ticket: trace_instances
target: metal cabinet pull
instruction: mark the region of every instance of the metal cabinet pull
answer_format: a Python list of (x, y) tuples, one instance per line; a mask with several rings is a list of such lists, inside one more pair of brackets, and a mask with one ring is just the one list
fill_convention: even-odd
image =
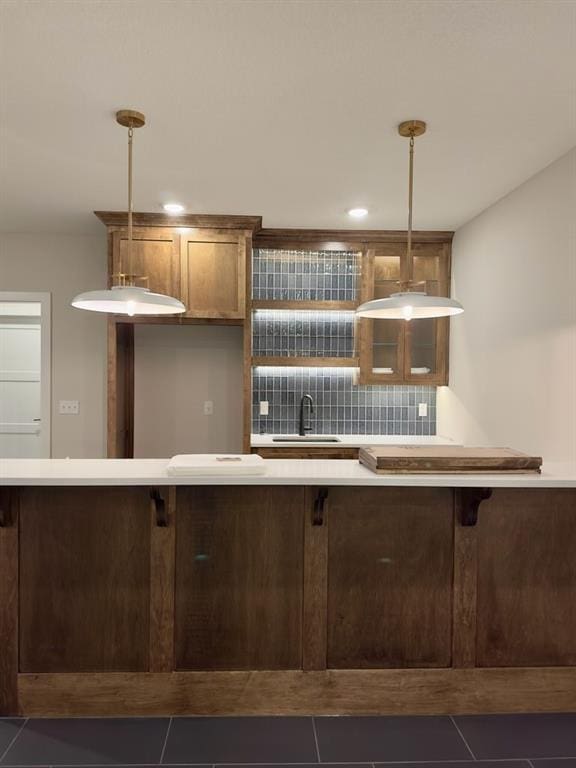
[(328, 489), (324, 488), (320, 488), (314, 502), (312, 518), (312, 526), (322, 526), (324, 523), (324, 507), (325, 501), (328, 495)]
[(166, 510), (166, 503), (159, 489), (151, 489), (150, 493), (150, 497), (154, 505), (156, 514), (156, 525), (159, 527), (168, 527), (168, 518)]

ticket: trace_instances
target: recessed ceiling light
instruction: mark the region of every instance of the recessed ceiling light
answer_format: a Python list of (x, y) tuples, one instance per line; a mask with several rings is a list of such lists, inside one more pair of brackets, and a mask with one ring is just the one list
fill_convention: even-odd
[(363, 218), (368, 215), (368, 210), (365, 208), (359, 207), (357, 208), (352, 208), (347, 211), (348, 215), (353, 218), (357, 218), (358, 219)]
[(163, 206), (164, 211), (170, 214), (178, 214), (184, 212), (184, 205), (177, 203), (164, 203)]

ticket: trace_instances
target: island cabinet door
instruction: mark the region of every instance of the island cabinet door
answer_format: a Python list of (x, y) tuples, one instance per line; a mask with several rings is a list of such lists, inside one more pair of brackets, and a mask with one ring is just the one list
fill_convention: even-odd
[(331, 668), (377, 668), (448, 667), (451, 662), (451, 636), (453, 561), (453, 490), (445, 488), (330, 488), (328, 499), (328, 641), (327, 665)]
[(211, 487), (179, 488), (177, 493), (175, 657), (177, 670), (296, 669), (302, 666), (303, 518), (305, 489), (288, 487)]
[(477, 666), (518, 666), (527, 667), (576, 665), (576, 489), (495, 489), (491, 499), (481, 505), (478, 521)]
[(20, 601), (20, 672), (39, 672), (143, 671), (148, 669), (150, 582), (150, 502), (148, 488), (92, 488), (22, 488), (20, 500), (20, 544), (19, 565)]

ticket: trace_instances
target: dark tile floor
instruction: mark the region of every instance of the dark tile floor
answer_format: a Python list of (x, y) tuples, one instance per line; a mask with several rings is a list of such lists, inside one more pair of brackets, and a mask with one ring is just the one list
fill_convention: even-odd
[(516, 715), (401, 717), (264, 717), (37, 719), (0, 719), (0, 768), (20, 766), (81, 768), (85, 766), (193, 766), (207, 768), (219, 765), (266, 768), (311, 768), (315, 766), (347, 768), (416, 768), (424, 763), (427, 768), (576, 768), (576, 713)]

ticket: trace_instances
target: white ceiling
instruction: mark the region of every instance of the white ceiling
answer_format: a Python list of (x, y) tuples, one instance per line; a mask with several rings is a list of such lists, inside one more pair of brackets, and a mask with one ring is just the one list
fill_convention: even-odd
[[(415, 225), (419, 228), (456, 228), (571, 148), (576, 141), (576, 0), (139, 0), (1, 0), (1, 229), (9, 231), (101, 232), (93, 209), (125, 209), (126, 134), (113, 120), (116, 108), (131, 107), (145, 111), (149, 124), (135, 136), (135, 208), (156, 211), (163, 200), (183, 201), (190, 212), (262, 214), (265, 227), (335, 227), (404, 228), (408, 145), (395, 132), (400, 119), (427, 119), (429, 130), (416, 146)], [(371, 217), (356, 225), (344, 214), (348, 206), (367, 205)]]

